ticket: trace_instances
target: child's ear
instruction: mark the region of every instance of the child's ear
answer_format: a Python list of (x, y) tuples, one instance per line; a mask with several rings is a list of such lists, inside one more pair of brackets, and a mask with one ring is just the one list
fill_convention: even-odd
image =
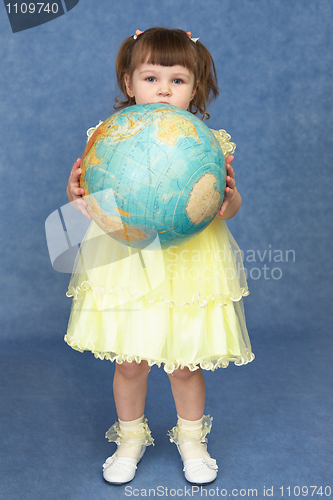
[(194, 97), (198, 86), (198, 82), (197, 81), (196, 85), (195, 85), (191, 95), (191, 101), (192, 101)]
[(125, 74), (124, 77), (125, 84), (126, 86), (126, 90), (129, 97), (134, 97), (134, 94), (131, 88), (129, 75), (127, 74)]

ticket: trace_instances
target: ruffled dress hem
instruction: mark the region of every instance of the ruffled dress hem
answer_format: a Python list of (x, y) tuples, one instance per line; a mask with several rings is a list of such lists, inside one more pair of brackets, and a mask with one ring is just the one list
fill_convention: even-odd
[(69, 298), (73, 298), (73, 300), (78, 302), (84, 298), (85, 293), (90, 292), (96, 296), (102, 297), (106, 295), (112, 298), (113, 305), (119, 305), (119, 302), (123, 304), (130, 301), (135, 300), (139, 302), (143, 301), (147, 304), (151, 304), (157, 302), (167, 303), (169, 307), (186, 308), (193, 306), (200, 308), (204, 308), (210, 305), (227, 306), (226, 299), (229, 298), (233, 302), (238, 302), (244, 297), (248, 296), (250, 293), (246, 287), (241, 288), (239, 295), (232, 295), (231, 293), (217, 294), (211, 294), (202, 298), (199, 292), (193, 294), (192, 299), (178, 304), (170, 298), (165, 298), (165, 292), (161, 289), (156, 290), (153, 294), (148, 294), (139, 290), (134, 290), (133, 288), (125, 289), (119, 286), (116, 286), (109, 290), (105, 289), (102, 285), (94, 288), (90, 282), (86, 280), (79, 285), (75, 286), (70, 286), (65, 295)]
[(151, 359), (131, 354), (108, 352), (101, 352), (97, 351), (91, 342), (85, 345), (81, 344), (80, 339), (73, 338), (70, 340), (67, 339), (67, 335), (65, 335), (64, 339), (67, 344), (74, 349), (82, 353), (85, 351), (89, 351), (93, 353), (95, 358), (103, 360), (105, 359), (120, 364), (126, 361), (130, 363), (135, 362), (140, 365), (141, 361), (146, 361), (150, 367), (156, 365), (160, 368), (162, 364), (165, 372), (170, 375), (174, 370), (187, 368), (191, 371), (194, 371), (200, 368), (204, 370), (208, 370), (213, 371), (218, 368), (226, 368), (231, 361), (237, 366), (242, 366), (252, 361), (255, 357), (251, 350), (249, 349), (244, 350), (240, 355), (227, 355), (215, 356), (210, 359), (204, 358), (200, 358), (191, 363), (185, 361), (181, 359), (177, 359), (173, 361), (168, 360), (164, 358), (156, 359)]

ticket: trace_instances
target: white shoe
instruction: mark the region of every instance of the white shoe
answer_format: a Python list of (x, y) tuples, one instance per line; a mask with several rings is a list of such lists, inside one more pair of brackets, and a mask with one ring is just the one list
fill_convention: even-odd
[(203, 457), (205, 458), (192, 459), (188, 459), (183, 462), (184, 466), (183, 470), (187, 481), (193, 484), (199, 484), (197, 485), (207, 484), (212, 482), (216, 479), (217, 475), (218, 467), (216, 463), (216, 460), (210, 457)]
[[(183, 460), (184, 467), (183, 469), (186, 480), (190, 483), (199, 485), (211, 483), (216, 479), (217, 475), (218, 467), (215, 459), (214, 459), (209, 456), (206, 456), (201, 458), (194, 458)], [(177, 444), (177, 448), (181, 456), (181, 452), (179, 447)]]
[(117, 457), (115, 453), (107, 459), (103, 465), (103, 477), (107, 482), (120, 485), (130, 482), (135, 476), (137, 465), (141, 459), (145, 451), (146, 447), (145, 445), (142, 445), (142, 450), (140, 456), (138, 460), (134, 458), (126, 457)]

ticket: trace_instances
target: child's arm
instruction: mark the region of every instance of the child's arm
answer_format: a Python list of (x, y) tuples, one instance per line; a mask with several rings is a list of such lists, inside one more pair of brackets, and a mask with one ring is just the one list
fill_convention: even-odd
[(241, 205), (242, 200), (240, 195), (236, 187), (235, 181), (235, 177), (233, 169), (231, 165), (234, 158), (232, 154), (226, 158), (227, 177), (226, 180), (227, 184), (225, 190), (225, 195), (220, 209), (216, 217), (223, 220), (227, 220), (233, 217), (238, 211)]
[[(85, 190), (80, 187), (80, 177), (82, 170), (80, 166), (81, 164), (81, 158), (78, 158), (74, 164), (69, 178), (67, 189), (67, 194), (69, 202), (77, 209), (81, 211), (88, 219), (93, 219), (89, 213), (86, 208), (88, 205), (86, 201), (82, 198), (85, 194)], [(103, 122), (99, 121), (98, 125), (92, 127), (87, 130), (87, 143), (95, 131)]]
[(88, 219), (92, 218), (88, 212), (86, 208), (88, 203), (81, 197), (86, 193), (84, 189), (80, 187), (80, 182), (79, 178), (82, 171), (80, 166), (81, 160), (79, 157), (74, 164), (70, 175), (67, 187), (67, 194), (69, 202), (77, 209), (81, 211)]

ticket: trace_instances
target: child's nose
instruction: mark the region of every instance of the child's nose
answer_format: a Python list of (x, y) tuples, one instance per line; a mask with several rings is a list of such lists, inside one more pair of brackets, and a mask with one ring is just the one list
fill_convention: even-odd
[(171, 88), (169, 84), (165, 83), (161, 83), (159, 90), (159, 93), (164, 96), (169, 95), (171, 95)]

